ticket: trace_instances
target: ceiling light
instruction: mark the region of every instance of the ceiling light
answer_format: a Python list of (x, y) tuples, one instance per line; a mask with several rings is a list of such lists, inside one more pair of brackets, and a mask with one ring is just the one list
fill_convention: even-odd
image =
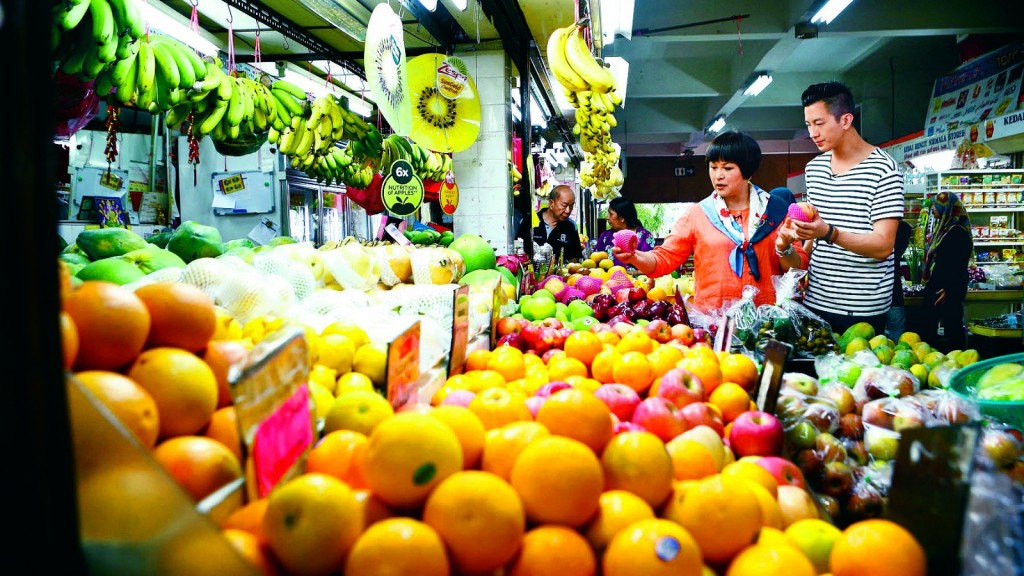
[(172, 16), (148, 3), (136, 3), (141, 16), (151, 31), (158, 31), (183, 43), (204, 55), (214, 55), (219, 52), (219, 48), (211, 42), (174, 18), (181, 16), (176, 13)]
[(435, 12), (437, 5), (437, 0), (419, 0), (419, 3), (430, 12)]
[(366, 24), (369, 20), (370, 13), (358, 2), (347, 2), (343, 0), (298, 0), (298, 2), (343, 32), (359, 42), (365, 42), (367, 30)]
[(758, 72), (753, 82), (748, 86), (744, 92), (745, 95), (750, 96), (758, 96), (768, 85), (772, 83), (773, 79), (771, 75), (765, 72)]
[(373, 112), (373, 107), (371, 103), (365, 100), (349, 97), (348, 99), (349, 109), (353, 112), (364, 118), (369, 118)]
[(452, 4), (460, 11), (465, 11), (468, 5), (468, 0), (452, 0)]
[(726, 120), (724, 115), (717, 115), (714, 119), (706, 129), (708, 133), (716, 133), (720, 131), (726, 124)]
[(819, 9), (817, 13), (811, 18), (811, 23), (819, 23), (828, 24), (852, 2), (852, 0), (828, 0), (823, 7)]
[(623, 36), (627, 39), (631, 39), (634, 10), (634, 0), (602, 0), (600, 4), (600, 24), (602, 35), (602, 45), (607, 46), (613, 43), (616, 34)]

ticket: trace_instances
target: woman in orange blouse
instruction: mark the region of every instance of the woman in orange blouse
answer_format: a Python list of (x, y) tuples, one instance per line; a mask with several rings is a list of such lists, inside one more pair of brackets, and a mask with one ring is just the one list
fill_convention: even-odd
[(694, 255), (695, 305), (704, 310), (712, 310), (741, 297), (744, 285), (757, 286), (756, 304), (774, 304), (776, 296), (772, 278), (792, 268), (807, 268), (808, 256), (787, 226), (783, 226), (788, 207), (795, 201), (791, 191), (778, 187), (769, 193), (752, 184), (750, 179), (760, 165), (761, 151), (756, 141), (748, 135), (735, 131), (720, 133), (712, 142), (706, 154), (713, 191), (707, 198), (692, 206), (676, 222), (662, 245), (650, 251), (627, 253), (614, 249), (617, 258), (651, 277), (664, 276), (677, 268)]

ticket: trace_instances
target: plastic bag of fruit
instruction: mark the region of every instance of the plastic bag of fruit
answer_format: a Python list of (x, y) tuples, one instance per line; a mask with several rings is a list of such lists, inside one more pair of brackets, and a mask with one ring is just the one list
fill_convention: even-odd
[(741, 298), (724, 307), (724, 317), (732, 321), (733, 331), (729, 349), (744, 348), (754, 351), (758, 333), (758, 308), (754, 300), (759, 291), (755, 285), (747, 285), (743, 289)]
[(921, 389), (918, 379), (907, 370), (889, 365), (878, 365), (864, 368), (852, 389), (855, 399), (859, 402), (869, 401), (877, 399), (890, 397), (897, 398), (913, 395)]
[(800, 303), (801, 289), (808, 271), (800, 269), (791, 269), (783, 275), (774, 278), (774, 283), (776, 290), (776, 306), (786, 311), (796, 332), (794, 340), (790, 343), (794, 344), (794, 352), (797, 356), (814, 357), (829, 353), (835, 348), (835, 339), (831, 327), (827, 322)]

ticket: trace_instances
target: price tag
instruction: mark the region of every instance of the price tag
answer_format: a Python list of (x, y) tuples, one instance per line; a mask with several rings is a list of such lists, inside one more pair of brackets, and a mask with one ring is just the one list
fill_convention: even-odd
[(389, 344), (387, 355), (387, 386), (386, 395), (392, 406), (397, 409), (404, 405), (413, 395), (420, 376), (419, 365), (420, 333), (420, 324), (418, 320), (410, 325), (406, 330)]
[(756, 395), (756, 403), (760, 411), (774, 414), (777, 402), (784, 369), (793, 349), (792, 345), (774, 340), (769, 340), (765, 348), (765, 357)]
[(253, 442), (252, 451), (255, 475), (260, 495), (267, 495), (314, 442), (313, 428), (311, 424), (310, 399), (307, 385), (303, 383), (297, 387), (296, 391), (257, 427)]
[(114, 191), (120, 191), (123, 184), (123, 179), (117, 174), (111, 171), (104, 171), (99, 178), (99, 185)]
[(449, 376), (460, 374), (464, 371), (468, 341), (469, 311), (469, 295), (470, 287), (462, 284), (454, 293), (452, 335), (449, 359), (448, 372)]
[(960, 425), (916, 428), (902, 430), (894, 464), (885, 517), (907, 528), (921, 544), (926, 554), (929, 574), (961, 574), (960, 557), (961, 541), (970, 493), (971, 477), (981, 436), (981, 422)]
[(441, 185), (439, 193), (439, 200), (443, 213), (449, 215), (454, 214), (458, 206), (459, 200), (459, 189), (453, 172), (449, 171), (445, 176), (444, 180)]
[(387, 210), (396, 216), (403, 217), (414, 215), (423, 202), (425, 194), (422, 182), (415, 172), (411, 164), (405, 160), (396, 160), (390, 168), (390, 173), (383, 179), (381, 192), (383, 202)]
[(236, 174), (222, 179), (218, 183), (219, 190), (225, 194), (229, 194), (244, 191), (245, 187), (244, 179), (241, 174)]

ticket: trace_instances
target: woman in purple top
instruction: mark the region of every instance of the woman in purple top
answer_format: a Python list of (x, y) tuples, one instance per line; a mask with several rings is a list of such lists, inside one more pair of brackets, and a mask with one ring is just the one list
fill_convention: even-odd
[[(616, 231), (627, 229), (633, 230), (638, 236), (638, 251), (648, 251), (654, 248), (654, 240), (652, 234), (641, 225), (634, 203), (622, 197), (617, 197), (610, 201), (607, 213), (608, 229), (599, 236), (596, 247), (597, 251), (605, 251), (611, 254), (611, 249), (614, 245), (613, 237)], [(619, 260), (613, 257), (614, 265), (624, 265)]]

